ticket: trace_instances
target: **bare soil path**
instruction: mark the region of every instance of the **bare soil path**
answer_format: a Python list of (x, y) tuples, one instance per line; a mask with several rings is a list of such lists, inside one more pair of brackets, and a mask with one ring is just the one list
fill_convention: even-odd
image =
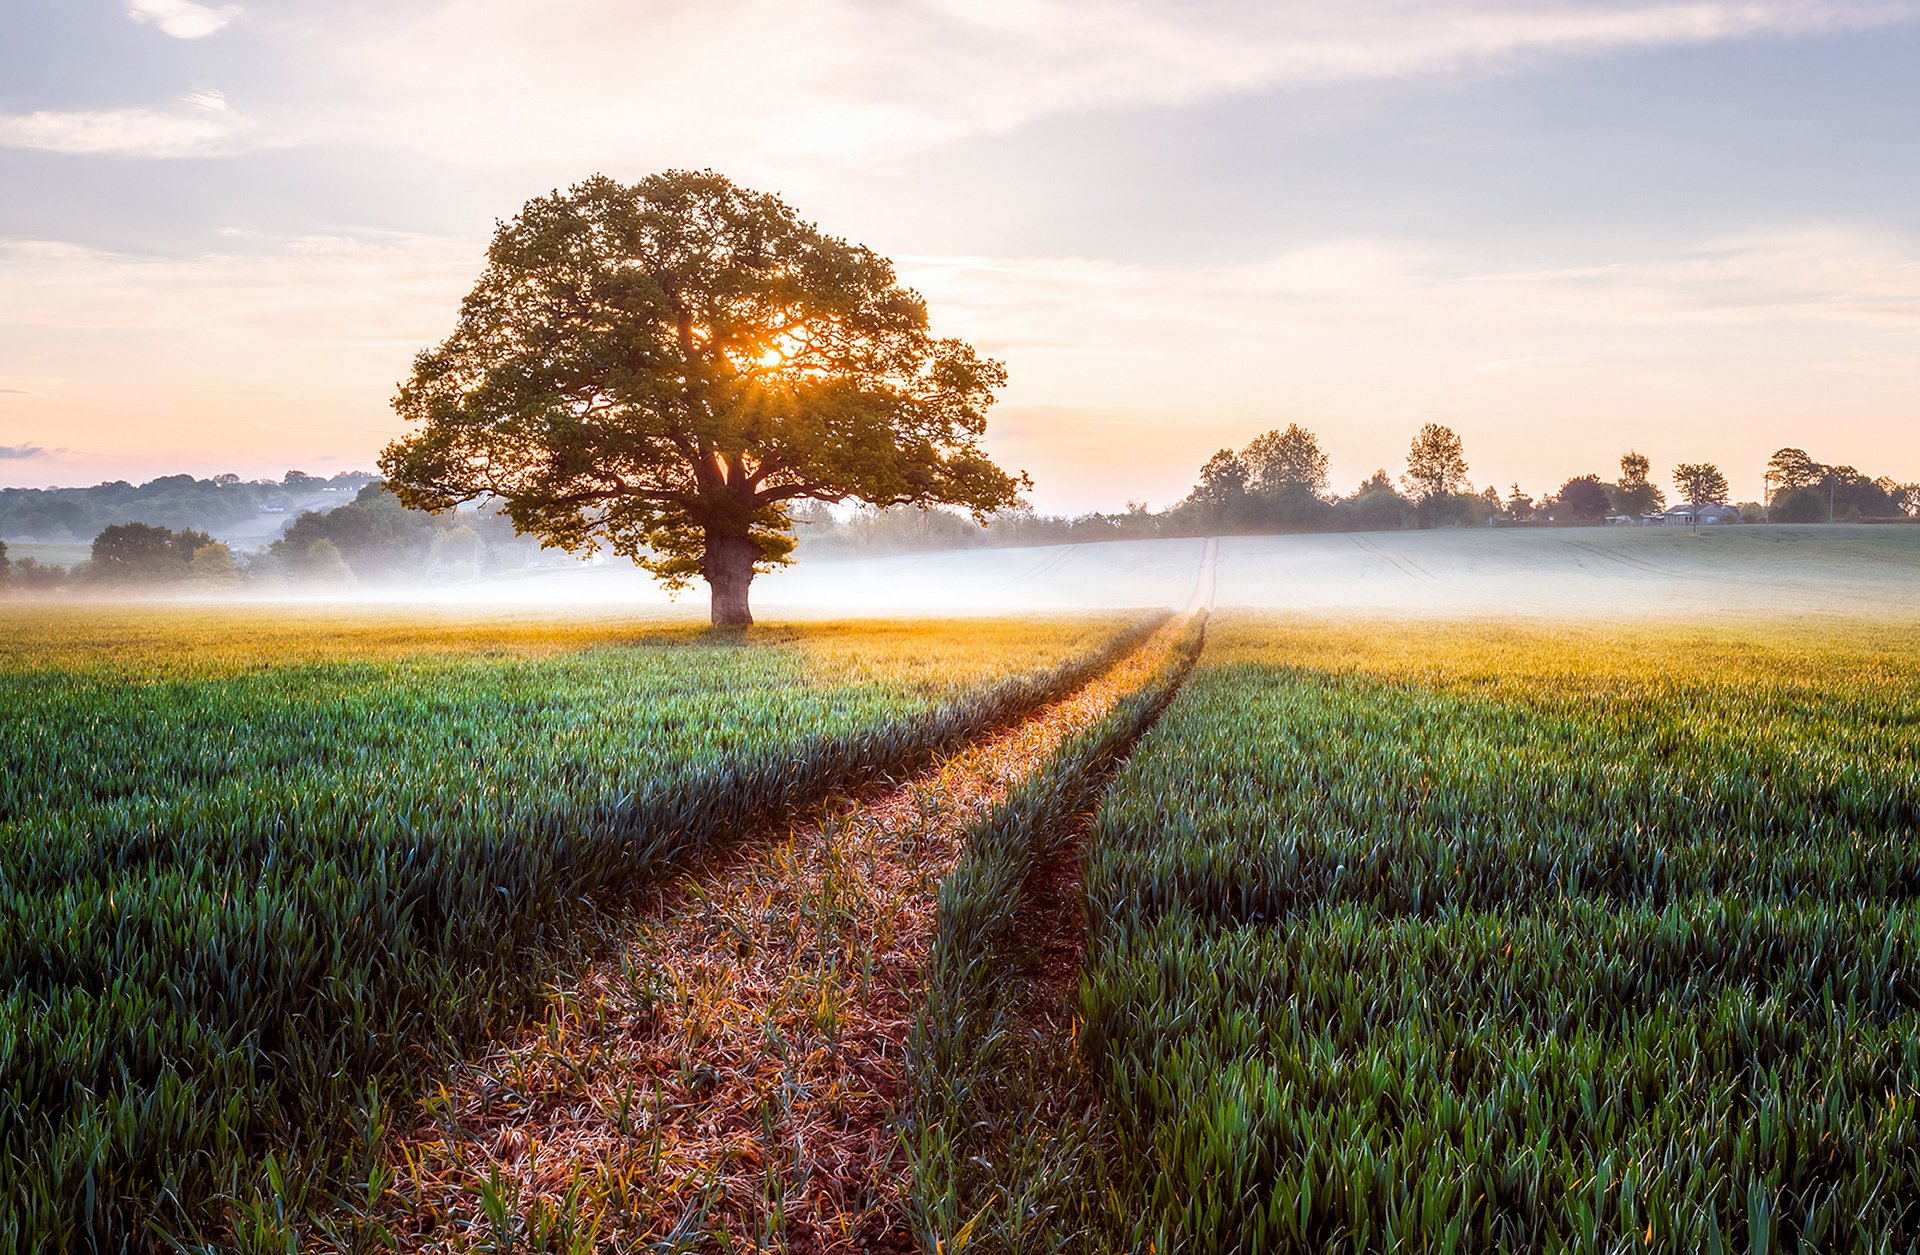
[(550, 996), (543, 1021), (458, 1069), (389, 1142), (396, 1177), (387, 1218), (402, 1249), (910, 1251), (903, 1227), (904, 1158), (894, 1126), (907, 1041), (935, 921), (938, 885), (958, 857), (966, 826), (1153, 673), (1180, 632), (1176, 620), (1083, 689), (915, 774), (770, 840), (747, 843), (674, 876), (632, 908), (602, 916), (595, 960)]

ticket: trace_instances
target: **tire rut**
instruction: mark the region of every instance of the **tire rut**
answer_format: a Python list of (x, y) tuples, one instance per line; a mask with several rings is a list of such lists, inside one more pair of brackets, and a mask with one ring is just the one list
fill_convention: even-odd
[(1187, 620), (1169, 622), (1083, 687), (941, 758), (903, 782), (682, 870), (623, 910), (601, 914), (593, 961), (550, 995), (543, 1020), (461, 1065), (390, 1141), (387, 1159), (397, 1178), (381, 1210), (400, 1250), (453, 1252), (557, 1233), (601, 1247), (651, 1243), (664, 1250), (906, 1251), (904, 1154), (894, 1128), (908, 1037), (934, 928), (940, 881), (958, 858), (966, 827), (1155, 671)]

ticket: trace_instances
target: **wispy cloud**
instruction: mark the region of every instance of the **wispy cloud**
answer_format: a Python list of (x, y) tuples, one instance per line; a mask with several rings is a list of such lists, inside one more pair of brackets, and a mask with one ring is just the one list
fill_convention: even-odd
[[(1081, 508), (1136, 494), (1171, 500), (1211, 450), (1296, 418), (1324, 434), (1343, 484), (1402, 453), (1416, 414), (1454, 415), (1472, 450), (1497, 445), (1505, 459), (1475, 461), (1476, 475), (1531, 480), (1530, 464), (1604, 470), (1626, 442), (1673, 455), (1811, 440), (1798, 423), (1841, 407), (1859, 423), (1901, 431), (1920, 380), (1920, 240), (1825, 227), (1630, 255), (1613, 262), (1491, 273), (1471, 254), (1391, 239), (1327, 240), (1242, 264), (1210, 267), (1130, 265), (1085, 258), (901, 257), (902, 276), (927, 295), (937, 327), (1009, 360), (1013, 379), (992, 427), (991, 445), (1043, 482), (1049, 502)], [(445, 334), (481, 262), (482, 241), (391, 235), (276, 238), (232, 233), (222, 253), (158, 258), (45, 242), (0, 243), (0, 325), (65, 382), (37, 407), (100, 446), (163, 468), (185, 455), (179, 432), (200, 432), (205, 457), (244, 444), (262, 464), (328, 450), (362, 462), (398, 429), (387, 403), (413, 352)], [(94, 368), (103, 333), (119, 346), (111, 373)], [(1832, 455), (1879, 465), (1869, 449)], [(1920, 467), (1887, 464), (1887, 472), (1912, 477)]]
[(40, 111), (24, 114), (0, 114), (0, 147), (34, 149), (66, 154), (164, 159), (218, 156), (238, 150), (248, 142), (254, 130), (246, 120), (228, 108), (224, 95), (216, 91), (195, 91), (182, 99), (185, 108), (168, 111), (145, 108), (67, 111)]
[(699, 159), (783, 169), (826, 158), (864, 160), (974, 135), (1001, 133), (1061, 113), (1191, 102), (1228, 93), (1284, 86), (1506, 69), (1544, 59), (1635, 48), (1850, 29), (1920, 19), (1915, 0), (1636, 0), (1600, 5), (1571, 0), (1353, 0), (1321, 5), (1179, 0), (1095, 4), (1084, 0), (816, 0), (729, 0), (637, 6), (626, 0), (578, 0), (565, 6), (529, 6), (518, 0), (440, 0), (401, 10), (380, 24), (340, 23), (327, 6), (280, 15), (277, 37), (311, 50), (345, 92), (314, 122), (315, 138), (412, 145), (502, 159), (535, 155), (603, 167)]
[[(902, 258), (903, 275), (926, 295), (940, 327), (1007, 359), (1013, 379), (995, 439), (1048, 485), (1099, 500), (1100, 484), (1129, 484), (1161, 501), (1178, 495), (1205, 454), (1284, 421), (1302, 420), (1328, 438), (1342, 482), (1403, 451), (1413, 415), (1450, 414), (1470, 440), (1504, 449), (1507, 465), (1475, 466), (1483, 475), (1528, 478), (1530, 457), (1566, 473), (1569, 461), (1604, 470), (1621, 440), (1661, 452), (1684, 438), (1693, 453), (1808, 441), (1807, 416), (1845, 413), (1851, 430), (1904, 430), (1920, 380), (1920, 240), (1835, 228), (1714, 240), (1610, 263), (1488, 274), (1467, 254), (1392, 239), (1335, 239), (1238, 265), (1185, 268), (1069, 258)], [(1902, 475), (1920, 472), (1906, 445), (1848, 453)], [(1084, 446), (1087, 431), (1107, 433), (1104, 445)], [(1141, 471), (1147, 449), (1164, 471)]]
[(129, 15), (137, 21), (154, 24), (162, 33), (174, 38), (186, 40), (203, 38), (219, 31), (231, 23), (241, 10), (237, 5), (212, 6), (196, 3), (191, 0), (128, 0), (127, 9)]
[(45, 455), (47, 451), (40, 446), (29, 444), (0, 445), (0, 460), (14, 460), (34, 458)]

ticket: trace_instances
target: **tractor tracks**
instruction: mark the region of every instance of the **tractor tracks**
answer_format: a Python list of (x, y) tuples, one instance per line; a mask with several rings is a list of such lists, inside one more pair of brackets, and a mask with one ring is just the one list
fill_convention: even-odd
[[(624, 909), (603, 914), (585, 967), (550, 993), (543, 1018), (459, 1067), (389, 1141), (387, 1159), (395, 1178), (381, 1209), (400, 1249), (448, 1253), (499, 1240), (663, 1249), (908, 1250), (905, 1153), (896, 1129), (916, 997), (923, 987), (942, 880), (962, 855), (968, 828), (1163, 669), (1192, 621), (1177, 617), (1076, 691), (943, 757), (909, 778), (683, 869)], [(1216, 545), (1208, 544), (1193, 599), (1210, 598)]]
[(1440, 579), (1411, 559), (1387, 550), (1370, 538), (1358, 533), (1349, 533), (1348, 537), (1354, 545), (1366, 553), (1378, 557), (1410, 578), (1436, 581)]

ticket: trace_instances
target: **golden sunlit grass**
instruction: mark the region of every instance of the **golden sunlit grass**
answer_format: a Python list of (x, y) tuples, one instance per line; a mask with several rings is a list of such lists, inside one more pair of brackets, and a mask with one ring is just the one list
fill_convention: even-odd
[(391, 1225), (403, 1246), (431, 1252), (497, 1248), (510, 1241), (568, 1249), (658, 1243), (657, 1249), (826, 1251), (912, 1249), (904, 1230), (905, 1159), (895, 1123), (914, 996), (923, 978), (940, 880), (955, 862), (966, 826), (1162, 666), (1176, 630), (1164, 627), (1147, 645), (1068, 698), (939, 762), (913, 779), (790, 830), (777, 840), (688, 868), (627, 912), (608, 902), (592, 964), (549, 996), (543, 1020), (451, 1077), (391, 1146)]
[[(101, 669), (213, 675), (287, 664), (380, 661), (427, 655), (484, 655), (535, 658), (591, 648), (687, 644), (714, 640), (704, 620), (659, 609), (628, 612), (566, 608), (486, 613), (467, 607), (376, 606), (281, 603), (167, 604), (0, 602), (0, 671)], [(800, 649), (822, 674), (897, 679), (904, 672), (936, 676), (960, 659), (965, 670), (982, 674), (1008, 656), (1043, 666), (1071, 656), (1110, 634), (1128, 615), (1102, 614), (969, 620), (914, 618), (757, 625), (744, 639), (756, 645), (781, 644)]]
[(680, 861), (986, 732), (1097, 675), (1152, 625), (1136, 618), (813, 625), (717, 635), (633, 621), (552, 619), (529, 625), (104, 607), (13, 615), (0, 684), (0, 965), (18, 977), (0, 992), (0, 1042), (9, 1061), (0, 1110), (0, 1248), (53, 1249), (160, 1234), (242, 1250), (287, 1250), (315, 1215), (379, 1201), (360, 1167), (395, 1105), (414, 1099), (430, 1073), (523, 1020), (563, 961), (586, 902), (662, 883)]

